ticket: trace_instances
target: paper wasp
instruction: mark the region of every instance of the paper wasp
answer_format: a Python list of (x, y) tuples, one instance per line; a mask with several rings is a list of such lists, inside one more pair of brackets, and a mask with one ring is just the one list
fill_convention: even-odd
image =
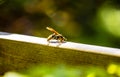
[(57, 32), (57, 31), (52, 28), (48, 27), (46, 27), (46, 29), (52, 32), (53, 32), (53, 34), (49, 35), (47, 39), (48, 42), (50, 42), (50, 40), (55, 39), (53, 40), (58, 40), (60, 44), (61, 43), (62, 43), (66, 41), (67, 39), (66, 38), (62, 36), (63, 35)]

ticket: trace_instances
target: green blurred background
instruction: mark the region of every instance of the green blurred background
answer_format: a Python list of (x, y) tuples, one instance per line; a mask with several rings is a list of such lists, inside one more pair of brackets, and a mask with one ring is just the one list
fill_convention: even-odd
[(0, 31), (2, 31), (14, 33), (25, 34), (41, 37), (45, 37), (47, 38), (50, 33), (50, 32), (45, 29), (47, 25), (48, 26), (52, 27), (55, 29), (60, 33), (64, 35), (68, 40), (69, 41), (77, 42), (82, 43), (97, 45), (113, 47), (120, 48), (120, 1), (118, 0), (0, 0)]
[[(46, 29), (47, 25), (53, 28), (63, 35), (70, 41), (81, 43), (97, 45), (104, 46), (119, 48), (120, 48), (120, 0), (0, 0), (0, 31), (14, 33), (31, 35), (39, 37), (43, 37), (47, 38), (51, 33), (47, 30)], [(4, 77), (120, 77), (120, 65), (115, 63), (111, 63), (106, 67), (86, 66), (73, 67), (65, 66), (66, 65), (52, 67), (46, 66), (42, 66), (34, 67), (27, 70), (29, 71), (22, 71), (22, 74), (14, 72), (9, 72), (4, 75)]]

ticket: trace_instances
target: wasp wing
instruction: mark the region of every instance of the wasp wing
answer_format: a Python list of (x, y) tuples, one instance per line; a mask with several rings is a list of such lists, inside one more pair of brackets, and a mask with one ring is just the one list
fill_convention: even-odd
[(56, 34), (56, 35), (59, 34), (57, 31), (52, 28), (48, 27), (46, 27), (46, 29)]

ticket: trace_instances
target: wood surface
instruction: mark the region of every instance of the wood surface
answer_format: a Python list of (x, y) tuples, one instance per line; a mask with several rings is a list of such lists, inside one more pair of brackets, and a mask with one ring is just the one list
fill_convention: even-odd
[(66, 41), (60, 45), (59, 44), (56, 40), (51, 41), (48, 45), (48, 43), (45, 38), (30, 36), (26, 35), (14, 34), (2, 32), (0, 32), (0, 72), (1, 70), (0, 74), (2, 74), (7, 71), (13, 70), (17, 70), (17, 71), (25, 69), (33, 65), (38, 64), (47, 64), (49, 65), (66, 64), (75, 66), (80, 65), (93, 65), (104, 66), (104, 67), (111, 63), (120, 63), (120, 49), (114, 48), (106, 47), (91, 45), (84, 44), (71, 42)]

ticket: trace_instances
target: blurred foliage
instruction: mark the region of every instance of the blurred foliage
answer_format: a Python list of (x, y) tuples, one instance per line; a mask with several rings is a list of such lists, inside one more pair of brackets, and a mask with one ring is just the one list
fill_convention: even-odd
[(103, 24), (104, 26), (103, 27), (107, 29), (105, 30), (107, 30), (112, 34), (118, 37), (120, 37), (120, 29), (119, 31), (120, 25), (119, 27), (120, 23), (120, 10), (116, 8), (113, 6), (108, 5), (107, 7), (105, 6), (104, 5), (101, 9), (103, 10), (100, 10), (100, 15), (99, 15), (101, 19), (101, 22), (104, 22), (100, 24)]
[(109, 64), (107, 68), (95, 66), (82, 66), (84, 65), (80, 66), (75, 66), (77, 67), (73, 66), (60, 65), (54, 66), (46, 65), (42, 65), (31, 67), (30, 69), (17, 73), (19, 72), (10, 72), (4, 73), (6, 74), (2, 77), (120, 77), (120, 66), (119, 64), (111, 63), (113, 64)]
[(0, 31), (4, 31), (8, 32), (24, 34), (32, 35), (40, 37), (47, 37), (50, 33), (45, 28), (46, 26), (50, 26), (54, 28), (63, 35), (68, 38), (68, 41), (80, 42), (83, 43), (99, 45), (106, 46), (115, 47), (120, 48), (120, 29), (119, 31), (120, 25), (120, 1), (118, 0), (0, 0)]
[[(120, 0), (0, 0), (0, 31), (23, 34), (32, 35), (40, 37), (46, 37), (51, 33), (45, 29), (48, 26), (52, 27), (65, 36), (68, 40), (69, 41), (91, 44), (106, 46), (115, 47), (120, 48)], [(107, 68), (91, 66), (81, 66), (77, 67), (61, 66), (53, 66), (55, 67), (48, 66), (44, 66), (46, 65), (34, 67), (29, 69), (23, 73), (12, 72), (4, 73), (6, 74), (2, 77), (120, 77), (120, 65), (118, 64), (113, 64), (115, 63), (108, 65), (108, 67)]]

